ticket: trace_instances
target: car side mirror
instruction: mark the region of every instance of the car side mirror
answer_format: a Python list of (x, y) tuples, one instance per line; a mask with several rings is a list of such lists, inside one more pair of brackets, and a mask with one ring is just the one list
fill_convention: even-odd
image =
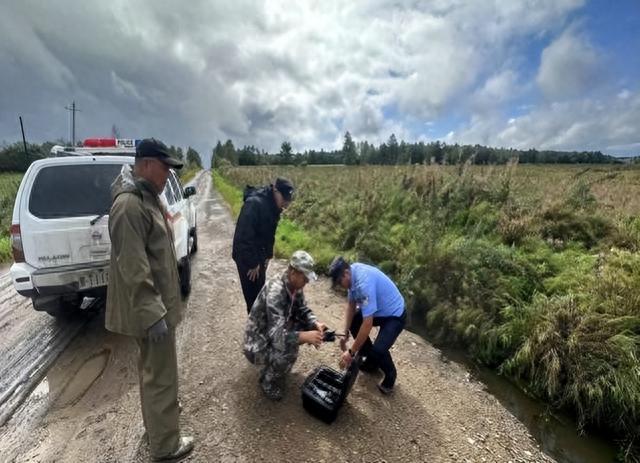
[(186, 198), (187, 198), (196, 194), (196, 190), (194, 186), (189, 186), (184, 189), (184, 194), (182, 195)]

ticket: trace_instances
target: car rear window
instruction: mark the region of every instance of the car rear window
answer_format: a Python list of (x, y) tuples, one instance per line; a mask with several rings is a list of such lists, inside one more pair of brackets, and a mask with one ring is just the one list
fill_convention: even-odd
[(40, 170), (31, 189), (29, 204), (29, 210), (36, 217), (46, 219), (95, 215), (108, 213), (111, 205), (110, 185), (121, 171), (122, 165), (118, 164), (88, 164), (84, 165), (71, 165), (49, 166)]

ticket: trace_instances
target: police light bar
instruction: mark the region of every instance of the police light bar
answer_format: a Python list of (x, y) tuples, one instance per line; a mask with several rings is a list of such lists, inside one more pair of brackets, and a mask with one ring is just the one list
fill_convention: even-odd
[(116, 138), (89, 138), (84, 140), (83, 145), (85, 147), (90, 147), (94, 148), (101, 147), (116, 147)]
[(141, 139), (127, 139), (105, 138), (89, 138), (84, 140), (83, 146), (89, 148), (133, 148), (137, 147)]

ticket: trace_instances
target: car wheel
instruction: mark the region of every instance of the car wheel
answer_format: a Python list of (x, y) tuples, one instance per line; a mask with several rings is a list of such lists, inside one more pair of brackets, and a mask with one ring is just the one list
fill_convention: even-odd
[(55, 318), (60, 319), (67, 319), (70, 317), (70, 313), (65, 309), (61, 306), (55, 309), (50, 309), (46, 310), (46, 313)]
[(46, 296), (42, 297), (32, 298), (32, 301), (35, 311), (43, 311), (53, 317), (60, 319), (69, 319), (79, 312), (77, 303), (59, 296)]
[(190, 294), (191, 290), (191, 266), (189, 256), (185, 256), (181, 261), (179, 265), (180, 288), (183, 298), (185, 298)]
[(198, 248), (197, 245), (197, 232), (195, 227), (192, 231), (192, 244), (190, 253), (193, 254), (195, 254), (196, 253)]

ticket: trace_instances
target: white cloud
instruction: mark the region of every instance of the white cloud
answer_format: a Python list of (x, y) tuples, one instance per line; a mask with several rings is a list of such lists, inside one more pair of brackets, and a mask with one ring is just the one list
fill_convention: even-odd
[[(79, 115), (80, 137), (105, 134), (114, 122), (126, 136), (157, 136), (172, 144), (191, 145), (206, 152), (220, 139), (232, 138), (236, 146), (250, 144), (276, 152), (284, 139), (290, 140), (296, 150), (340, 147), (345, 130), (350, 130), (355, 140), (386, 141), (391, 133), (409, 140), (419, 138), (455, 109), (463, 113), (455, 115), (471, 122), (447, 135), (451, 139), (462, 136), (478, 142), (563, 144), (593, 142), (596, 138), (611, 145), (633, 143), (634, 128), (628, 136), (626, 118), (607, 128), (611, 135), (597, 137), (580, 123), (568, 128), (569, 118), (585, 119), (579, 108), (603, 115), (609, 103), (600, 108), (593, 97), (581, 106), (579, 96), (587, 94), (599, 62), (598, 52), (572, 27), (544, 50), (537, 82), (550, 101), (561, 98), (565, 106), (554, 107), (548, 102), (525, 108), (522, 117), (504, 116), (505, 108), (532, 88), (521, 71), (527, 40), (558, 35), (571, 13), (582, 7), (584, 0), (530, 0), (490, 2), (463, 0), (420, 2), (409, 0), (338, 1), (308, 2), (240, 0), (234, 2), (129, 0), (97, 2), (23, 0), (4, 7), (0, 22), (0, 108), (0, 139), (17, 139), (13, 120), (18, 112), (26, 114), (34, 141), (67, 136), (68, 118), (63, 106), (74, 98), (84, 111)], [(634, 97), (621, 91), (617, 99), (620, 113), (628, 111)], [(534, 128), (543, 128), (550, 138), (536, 135)], [(555, 134), (549, 115), (559, 127)]]
[(471, 98), (471, 106), (475, 113), (485, 113), (500, 110), (504, 104), (517, 98), (523, 92), (523, 88), (518, 85), (517, 75), (513, 70), (507, 69), (496, 73), (490, 76), (478, 90), (477, 89)]
[(577, 35), (571, 27), (542, 52), (541, 64), (536, 80), (545, 96), (550, 99), (562, 99), (571, 98), (588, 92), (599, 83), (603, 72), (598, 54), (585, 38)]
[(622, 89), (617, 95), (617, 97), (623, 100), (625, 100), (629, 98), (632, 94), (628, 89)]
[(492, 118), (474, 117), (468, 126), (458, 133), (455, 141), (463, 143), (476, 143), (524, 149), (533, 148), (563, 150), (605, 150), (613, 154), (627, 154), (640, 140), (640, 133), (637, 122), (640, 118), (640, 94), (635, 93), (625, 101), (605, 96), (605, 101), (597, 99), (587, 99), (550, 103), (537, 107), (529, 113), (506, 121), (500, 117)]

